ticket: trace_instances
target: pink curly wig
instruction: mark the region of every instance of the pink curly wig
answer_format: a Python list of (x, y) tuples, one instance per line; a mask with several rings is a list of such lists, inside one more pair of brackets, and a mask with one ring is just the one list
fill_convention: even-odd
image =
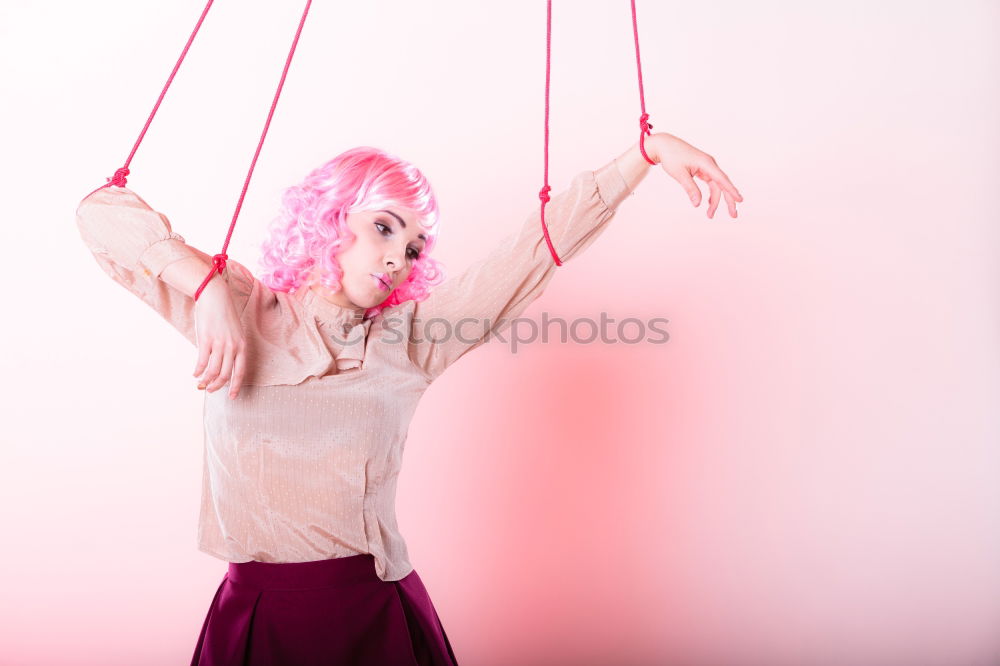
[(268, 236), (261, 245), (260, 281), (274, 291), (291, 292), (310, 286), (308, 280), (314, 266), (319, 265), (322, 284), (335, 291), (340, 290), (343, 272), (335, 255), (349, 247), (355, 237), (346, 224), (347, 215), (354, 212), (396, 206), (416, 210), (419, 224), (426, 229), (427, 241), (424, 249), (414, 263), (408, 279), (393, 291), (383, 303), (366, 311), (366, 317), (371, 317), (385, 309), (409, 300), (423, 301), (444, 278), (443, 266), (429, 255), (436, 244), (439, 223), (437, 202), (428, 181), (415, 166), (384, 151), (364, 146), (347, 150), (313, 171), (299, 184), (287, 188), (282, 195), (282, 208), (278, 217), (268, 226)]

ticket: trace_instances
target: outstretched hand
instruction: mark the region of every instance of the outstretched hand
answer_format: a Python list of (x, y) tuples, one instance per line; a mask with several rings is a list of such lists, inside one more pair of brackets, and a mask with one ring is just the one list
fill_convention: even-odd
[(743, 202), (743, 197), (720, 168), (712, 156), (698, 149), (677, 137), (665, 132), (658, 132), (644, 138), (643, 146), (651, 159), (659, 164), (667, 173), (681, 184), (695, 208), (700, 205), (702, 194), (694, 179), (696, 177), (708, 183), (710, 190), (709, 206), (707, 212), (708, 217), (712, 219), (720, 200), (721, 193), (727, 200), (730, 217), (737, 217), (736, 202)]

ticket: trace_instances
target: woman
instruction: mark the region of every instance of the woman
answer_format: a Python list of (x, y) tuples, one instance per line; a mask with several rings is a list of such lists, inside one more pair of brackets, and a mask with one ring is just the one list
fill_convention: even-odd
[[(194, 374), (206, 392), (203, 485), (198, 537), (200, 550), (230, 563), (203, 623), (191, 664), (456, 664), (455, 656), (429, 595), (411, 564), (394, 515), (395, 491), (408, 425), (423, 392), (453, 362), (503, 329), (541, 295), (557, 268), (544, 237), (538, 209), (491, 253), (458, 276), (444, 281), (431, 253), (437, 238), (437, 205), (428, 182), (414, 166), (376, 149), (356, 148), (333, 159), (283, 194), (283, 209), (263, 247), (261, 280), (232, 259), (195, 300), (192, 296), (210, 270), (212, 257), (186, 244), (164, 217), (126, 187), (100, 187), (80, 203), (76, 218), (83, 239), (105, 272), (158, 311), (199, 350)], [(572, 259), (594, 241), (645, 175), (649, 166), (637, 143), (600, 169), (578, 173), (568, 189), (546, 203), (545, 217), (551, 241), (562, 263)], [(645, 152), (685, 189), (696, 207), (702, 198), (693, 176), (710, 184), (709, 218), (724, 196), (732, 218), (742, 197), (712, 157), (667, 133), (646, 137)]]

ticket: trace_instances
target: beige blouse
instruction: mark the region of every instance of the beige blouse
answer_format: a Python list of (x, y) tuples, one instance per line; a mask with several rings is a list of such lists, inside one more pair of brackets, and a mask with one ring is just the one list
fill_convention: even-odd
[[(222, 274), (243, 321), (247, 345), (247, 371), (237, 399), (230, 399), (225, 389), (205, 394), (203, 479), (198, 534), (199, 550), (229, 562), (298, 562), (372, 553), (381, 580), (399, 580), (412, 571), (405, 542), (396, 523), (394, 501), (409, 422), (424, 391), (450, 364), (508, 326), (539, 296), (558, 269), (544, 240), (537, 205), (521, 227), (485, 257), (456, 277), (445, 280), (422, 302), (407, 301), (362, 321), (354, 311), (333, 304), (305, 289), (293, 294), (271, 290), (231, 258)], [(146, 302), (196, 346), (194, 300), (158, 278), (171, 262), (195, 255), (210, 265), (212, 257), (186, 244), (183, 237), (172, 231), (169, 220), (128, 188), (109, 186), (86, 196), (77, 209), (77, 225), (87, 247), (110, 277)], [(619, 204), (630, 192), (615, 160), (596, 171), (583, 171), (546, 205), (546, 223), (556, 252), (565, 263), (590, 245), (607, 226)], [(448, 334), (447, 328), (460, 324), (459, 335)]]

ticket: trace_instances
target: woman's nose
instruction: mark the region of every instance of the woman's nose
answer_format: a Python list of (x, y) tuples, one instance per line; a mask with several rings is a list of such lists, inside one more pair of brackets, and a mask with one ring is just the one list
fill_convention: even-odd
[(384, 263), (387, 269), (391, 269), (395, 270), (401, 266), (401, 260), (397, 253), (391, 252), (386, 255), (384, 259)]

